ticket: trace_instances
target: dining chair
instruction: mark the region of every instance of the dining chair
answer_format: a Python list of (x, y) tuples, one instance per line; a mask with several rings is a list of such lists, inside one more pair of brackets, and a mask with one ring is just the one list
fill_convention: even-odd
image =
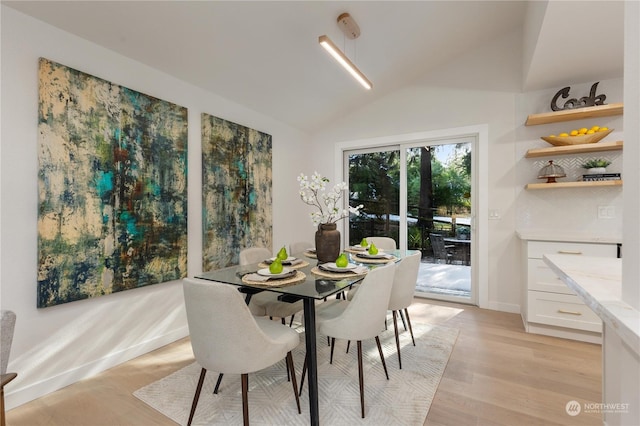
[[(266, 316), (280, 318), (282, 324), (285, 324), (285, 318), (291, 317), (289, 325), (292, 325), (295, 314), (303, 310), (303, 303), (301, 300), (291, 303), (278, 300), (278, 294), (270, 291), (263, 291), (252, 296), (249, 302), (249, 308), (252, 314), (256, 316)], [(240, 265), (245, 265), (260, 262), (272, 257), (271, 251), (265, 248), (255, 247), (251, 247), (240, 250), (239, 259)]]
[[(316, 321), (318, 333), (331, 337), (331, 346), (330, 363), (332, 363), (335, 344), (335, 339), (356, 340), (357, 347), (361, 416), (365, 419), (364, 396), (364, 384), (362, 354), (362, 340), (375, 338), (381, 360), (387, 380), (389, 379), (383, 352), (378, 335), (382, 331), (388, 307), (396, 266), (393, 262), (384, 266), (378, 267), (369, 271), (351, 301), (339, 299), (332, 300), (319, 305), (316, 311)], [(301, 384), (302, 388), (306, 366), (305, 362)]]
[(397, 248), (396, 241), (392, 238), (388, 237), (374, 236), (366, 237), (366, 239), (369, 244), (374, 243), (377, 248), (385, 250), (396, 250)]
[(429, 236), (434, 255), (437, 260), (445, 260), (446, 263), (451, 263), (454, 255), (453, 251), (455, 247), (452, 245), (445, 245), (444, 238), (441, 234), (430, 233)]
[(314, 243), (310, 243), (306, 241), (299, 241), (291, 243), (290, 244), (290, 253), (301, 253), (311, 248), (314, 248), (315, 244)]
[(402, 370), (402, 365), (401, 354), (397, 321), (397, 313), (403, 311), (408, 325), (413, 344), (415, 347), (415, 341), (408, 311), (408, 307), (412, 304), (421, 260), (421, 252), (417, 252), (402, 259), (396, 266), (388, 308), (392, 313), (399, 366)]
[(0, 397), (0, 425), (5, 426), (6, 422), (5, 417), (5, 412), (4, 389), (5, 385), (12, 381), (17, 377), (17, 373), (7, 373), (7, 369), (13, 338), (16, 320), (16, 315), (13, 311), (7, 310), (1, 310), (0, 329), (0, 374), (1, 378)]
[(240, 374), (244, 425), (249, 425), (248, 396), (248, 374), (264, 369), (285, 358), (295, 395), (298, 413), (301, 413), (292, 355), (291, 351), (299, 344), (299, 335), (295, 330), (264, 318), (258, 318), (252, 315), (242, 297), (235, 287), (211, 281), (204, 282), (186, 278), (182, 280), (188, 325), (192, 349), (196, 360), (202, 368), (192, 404), (187, 425), (191, 425), (196, 409), (207, 370), (228, 374)]

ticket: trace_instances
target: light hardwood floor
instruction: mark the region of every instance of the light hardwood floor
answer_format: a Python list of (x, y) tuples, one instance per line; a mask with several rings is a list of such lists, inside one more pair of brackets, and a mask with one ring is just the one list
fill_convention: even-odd
[[(458, 328), (460, 333), (424, 425), (602, 425), (601, 415), (597, 413), (581, 413), (574, 417), (568, 415), (565, 409), (567, 402), (574, 400), (580, 403), (601, 402), (601, 346), (525, 333), (519, 315), (479, 309), (475, 307), (416, 298), (409, 310), (413, 323), (423, 322)], [(188, 337), (97, 375), (9, 411), (7, 415), (7, 425), (14, 426), (62, 425), (66, 426), (121, 425), (171, 425), (176, 424), (132, 396), (134, 391), (193, 362), (193, 356)]]

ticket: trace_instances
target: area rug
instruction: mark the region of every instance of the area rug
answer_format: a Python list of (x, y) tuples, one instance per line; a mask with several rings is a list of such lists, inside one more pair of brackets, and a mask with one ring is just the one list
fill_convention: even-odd
[[(413, 324), (416, 346), (412, 345), (409, 333), (404, 331), (400, 322), (400, 338), (403, 369), (399, 370), (394, 334), (392, 325), (380, 335), (389, 374), (389, 381), (385, 377), (374, 339), (362, 342), (365, 391), (365, 419), (360, 418), (360, 409), (356, 344), (352, 343), (349, 353), (345, 353), (346, 341), (336, 341), (333, 364), (329, 364), (330, 349), (325, 336), (318, 335), (318, 377), (320, 421), (321, 425), (422, 425), (425, 419), (458, 335), (458, 329), (424, 324)], [(298, 414), (291, 384), (287, 380), (285, 363), (282, 361), (269, 368), (249, 375), (249, 412), (251, 425), (309, 425), (309, 407), (306, 381), (300, 401), (303, 414)], [(181, 425), (186, 424), (201, 368), (196, 362), (166, 377), (134, 392), (135, 396), (164, 415)], [(212, 394), (218, 373), (208, 371), (192, 425), (242, 425), (241, 385), (239, 375), (225, 375), (218, 394)], [(304, 329), (299, 325), (300, 343), (293, 353), (299, 384), (304, 355)]]

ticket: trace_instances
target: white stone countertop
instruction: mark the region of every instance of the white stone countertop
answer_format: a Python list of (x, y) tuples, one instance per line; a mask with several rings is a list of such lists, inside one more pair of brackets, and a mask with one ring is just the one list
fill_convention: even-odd
[(559, 254), (543, 255), (544, 260), (569, 288), (576, 292), (590, 308), (602, 319), (603, 323), (615, 331), (620, 337), (636, 354), (640, 354), (640, 312), (621, 300), (622, 259), (612, 258), (581, 256), (571, 256)]
[(570, 231), (552, 232), (548, 230), (523, 229), (517, 231), (517, 235), (521, 240), (542, 241), (578, 242), (591, 243), (602, 243), (613, 244), (622, 243), (622, 235), (600, 235), (590, 232), (574, 232)]

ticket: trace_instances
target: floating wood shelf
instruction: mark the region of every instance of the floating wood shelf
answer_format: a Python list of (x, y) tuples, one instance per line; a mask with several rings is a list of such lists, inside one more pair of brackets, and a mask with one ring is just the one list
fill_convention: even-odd
[(529, 115), (525, 124), (527, 126), (554, 123), (575, 120), (608, 116), (619, 115), (623, 115), (623, 103), (618, 103), (614, 104), (611, 104), (580, 108), (568, 110), (555, 111), (546, 113), (534, 114)]
[(622, 180), (611, 180), (607, 181), (585, 181), (567, 182), (545, 183), (533, 183), (525, 185), (525, 189), (531, 190), (546, 189), (574, 188), (585, 187), (611, 187), (622, 186)]
[(612, 141), (608, 142), (602, 142), (589, 144), (557, 146), (533, 149), (528, 150), (525, 156), (527, 158), (544, 157), (558, 155), (586, 153), (621, 150), (623, 149), (623, 141)]

